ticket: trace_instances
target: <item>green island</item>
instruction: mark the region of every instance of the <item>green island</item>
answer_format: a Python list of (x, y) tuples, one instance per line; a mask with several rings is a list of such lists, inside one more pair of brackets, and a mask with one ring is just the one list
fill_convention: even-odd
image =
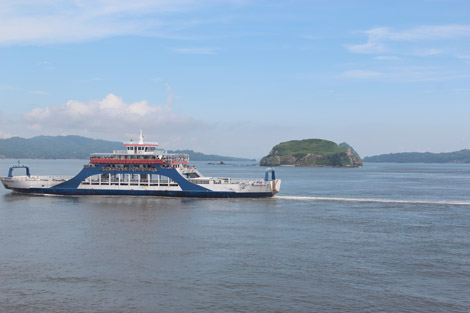
[[(114, 150), (124, 150), (122, 142), (118, 142), (95, 139), (88, 138), (80, 136), (68, 135), (70, 136), (38, 136), (27, 139), (19, 137), (13, 137), (6, 139), (0, 139), (0, 158), (17, 159), (87, 159), (91, 153), (108, 153)], [(182, 150), (170, 151), (169, 149), (168, 153), (185, 153), (189, 155), (191, 161), (256, 161), (252, 159), (249, 159), (215, 155), (208, 155), (190, 150)]]
[(273, 147), (269, 154), (261, 159), (260, 166), (287, 166), (310, 167), (358, 167), (362, 166), (362, 161), (357, 153), (352, 147), (345, 143), (337, 144), (331, 141), (319, 139), (307, 139), (303, 140), (294, 140), (281, 143)]
[(415, 152), (398, 153), (384, 154), (375, 156), (365, 157), (363, 162), (374, 162), (379, 163), (383, 162), (398, 163), (470, 163), (470, 149), (464, 149), (459, 151), (444, 153), (433, 153), (427, 152), (423, 153)]

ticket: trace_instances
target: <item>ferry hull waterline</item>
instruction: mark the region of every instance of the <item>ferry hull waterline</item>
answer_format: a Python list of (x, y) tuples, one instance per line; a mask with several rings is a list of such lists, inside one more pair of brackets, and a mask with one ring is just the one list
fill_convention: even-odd
[[(34, 176), (30, 174), (29, 167), (20, 164), (10, 167), (8, 176), (0, 178), (5, 188), (10, 189), (16, 192), (38, 194), (73, 195), (122, 195), (145, 196), (182, 197), (215, 198), (251, 198), (272, 197), (280, 190), (281, 180), (275, 178), (275, 171), (270, 168), (266, 170), (264, 179), (244, 179), (213, 177), (205, 177), (195, 167), (189, 165), (189, 154), (171, 154), (159, 148), (157, 143), (144, 143), (141, 130), (139, 141), (124, 143), (125, 150), (118, 150), (111, 153), (95, 153), (90, 155), (90, 162), (74, 177), (52, 176)], [(26, 169), (26, 175), (14, 176), (13, 171), (17, 169)]]

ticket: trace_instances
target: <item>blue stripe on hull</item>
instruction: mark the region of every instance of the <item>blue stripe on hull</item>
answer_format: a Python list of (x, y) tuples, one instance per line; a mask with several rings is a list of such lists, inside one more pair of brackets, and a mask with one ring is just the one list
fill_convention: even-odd
[(143, 196), (152, 196), (175, 197), (213, 198), (257, 198), (272, 197), (273, 193), (241, 193), (231, 192), (209, 191), (162, 191), (140, 190), (108, 190), (86, 189), (52, 188), (35, 188), (21, 189), (15, 188), (14, 191), (24, 193), (44, 194), (67, 195), (120, 195)]
[(141, 171), (101, 171), (105, 166), (104, 164), (98, 165), (100, 166), (90, 168), (86, 167), (81, 170), (77, 175), (69, 180), (54, 186), (54, 189), (58, 188), (63, 189), (74, 189), (78, 187), (82, 181), (89, 177), (93, 175), (108, 174), (155, 174), (165, 176), (171, 179), (177, 183), (183, 190), (188, 191), (195, 191), (204, 192), (208, 191), (208, 189), (195, 184), (190, 182), (180, 174), (177, 170), (173, 168), (167, 169), (168, 168), (163, 168), (159, 165), (151, 165), (155, 170), (155, 172)]

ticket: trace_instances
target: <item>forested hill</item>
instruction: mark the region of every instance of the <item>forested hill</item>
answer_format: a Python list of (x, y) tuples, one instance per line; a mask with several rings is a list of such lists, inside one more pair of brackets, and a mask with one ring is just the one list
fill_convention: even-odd
[(307, 167), (314, 166), (356, 167), (362, 166), (362, 162), (359, 156), (352, 147), (345, 143), (338, 145), (331, 141), (320, 139), (307, 139), (303, 140), (294, 140), (281, 143), (273, 147), (268, 155), (261, 159), (260, 166), (303, 166)]
[[(102, 140), (70, 135), (71, 136), (39, 136), (28, 139), (18, 137), (14, 137), (6, 139), (0, 139), (0, 158), (29, 159), (84, 159), (88, 158), (90, 153), (108, 153), (114, 150), (124, 150), (122, 142), (117, 142)], [(214, 155), (208, 155), (190, 150), (173, 151), (176, 153), (188, 153), (191, 161), (248, 161), (249, 159), (238, 158)]]
[(362, 160), (365, 162), (376, 162), (405, 163), (470, 163), (470, 149), (464, 149), (459, 151), (446, 153), (432, 153), (428, 152), (424, 153), (413, 152), (407, 153), (397, 153), (377, 155), (377, 156), (366, 157)]

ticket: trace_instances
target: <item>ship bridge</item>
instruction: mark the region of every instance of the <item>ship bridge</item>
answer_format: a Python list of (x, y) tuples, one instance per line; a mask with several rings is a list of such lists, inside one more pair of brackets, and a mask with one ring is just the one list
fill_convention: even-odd
[(155, 142), (144, 142), (143, 137), (142, 130), (140, 130), (139, 138), (138, 142), (129, 141), (123, 143), (126, 149), (124, 150), (116, 150), (111, 153), (94, 153), (90, 155), (90, 164), (110, 164), (129, 165), (133, 164), (146, 165), (161, 165), (172, 166), (185, 165), (189, 164), (189, 154), (168, 154), (164, 149), (157, 149), (159, 143)]
[(131, 140), (130, 142), (125, 142), (124, 145), (126, 149), (127, 150), (121, 151), (118, 152), (123, 152), (126, 154), (155, 154), (155, 152), (161, 152), (155, 149), (159, 146), (157, 142), (150, 142), (144, 143), (143, 139), (144, 137), (142, 131), (143, 130), (140, 130), (139, 137), (139, 141), (136, 143)]

